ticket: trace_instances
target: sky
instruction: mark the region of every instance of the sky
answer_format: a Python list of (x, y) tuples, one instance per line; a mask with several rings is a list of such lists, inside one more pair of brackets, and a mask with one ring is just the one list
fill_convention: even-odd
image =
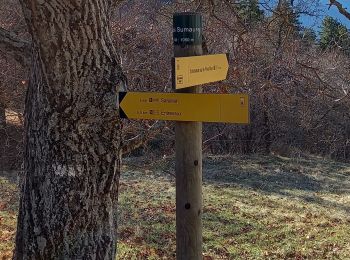
[[(320, 8), (322, 12), (321, 16), (317, 18), (316, 17), (302, 16), (300, 18), (301, 23), (306, 27), (312, 27), (315, 31), (319, 31), (323, 18), (327, 15), (332, 17), (336, 19), (346, 26), (349, 30), (350, 28), (350, 20), (349, 20), (339, 13), (336, 7), (332, 6), (329, 10), (329, 1), (327, 0), (320, 0), (320, 4), (321, 4)], [(337, 0), (345, 7), (346, 7), (349, 12), (350, 12), (350, 1), (348, 0)]]

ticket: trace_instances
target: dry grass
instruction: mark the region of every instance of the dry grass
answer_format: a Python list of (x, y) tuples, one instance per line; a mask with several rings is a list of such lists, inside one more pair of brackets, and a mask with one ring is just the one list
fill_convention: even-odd
[[(204, 204), (203, 225), (204, 253), (206, 259), (350, 259), (350, 165), (327, 161), (320, 158), (301, 159), (297, 160), (274, 156), (265, 157), (259, 156), (250, 157), (207, 157), (204, 162)], [(173, 259), (175, 254), (175, 195), (174, 180), (169, 174), (164, 176), (164, 170), (171, 168), (171, 162), (159, 163), (136, 171), (134, 166), (126, 167), (122, 182), (120, 198), (119, 259)]]
[[(204, 162), (204, 195), (203, 234), (205, 259), (350, 259), (350, 165), (331, 161), (320, 158), (294, 159), (272, 156), (256, 156), (246, 157), (207, 157)], [(119, 206), (119, 226), (118, 259), (173, 259), (175, 255), (175, 196), (174, 179), (169, 172), (173, 167), (172, 160), (148, 160), (129, 158), (124, 163)], [(17, 204), (17, 191), (13, 175), (2, 173), (0, 179), (0, 259), (10, 259), (12, 252), (14, 239)]]
[(0, 259), (4, 260), (12, 258), (12, 253), (14, 245), (14, 241), (16, 229), (16, 225), (18, 205), (18, 193), (17, 188), (15, 183), (15, 179), (16, 173), (13, 172), (11, 173), (0, 172)]

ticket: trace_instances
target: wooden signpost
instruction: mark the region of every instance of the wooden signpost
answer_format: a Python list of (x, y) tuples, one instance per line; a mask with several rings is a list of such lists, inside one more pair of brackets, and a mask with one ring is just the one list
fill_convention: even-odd
[[(175, 164), (176, 186), (176, 256), (177, 260), (199, 260), (203, 258), (202, 253), (202, 216), (203, 212), (202, 189), (202, 122), (175, 122)], [(173, 23), (174, 57), (199, 56), (203, 54), (202, 41), (202, 16), (197, 13), (179, 13), (173, 15)], [(177, 90), (177, 92), (194, 93), (201, 93), (201, 87), (191, 87)]]
[(173, 71), (173, 83), (175, 89), (180, 89), (203, 84), (208, 83), (224, 80), (226, 79), (229, 66), (228, 62), (228, 58), (226, 54), (216, 54), (214, 55), (209, 55), (188, 57), (184, 57), (174, 58)]
[(247, 94), (200, 94), (178, 93), (165, 93), (143, 92), (120, 92), (119, 96), (120, 108), (120, 114), (122, 118), (137, 119), (171, 120), (176, 121), (214, 122), (237, 123), (245, 124), (249, 123), (249, 98)]
[(207, 55), (203, 56), (202, 41), (202, 16), (197, 13), (179, 13), (173, 15), (173, 33), (174, 49), (173, 72), (173, 83), (176, 93), (129, 92), (121, 92), (119, 96), (120, 118), (139, 119), (176, 120), (175, 126), (176, 152), (175, 158), (176, 184), (176, 259), (181, 260), (197, 260), (202, 259), (202, 158), (202, 122), (249, 123), (249, 97), (245, 94), (201, 94), (202, 90), (197, 85), (218, 81), (226, 79), (228, 68), (228, 59), (226, 54)]

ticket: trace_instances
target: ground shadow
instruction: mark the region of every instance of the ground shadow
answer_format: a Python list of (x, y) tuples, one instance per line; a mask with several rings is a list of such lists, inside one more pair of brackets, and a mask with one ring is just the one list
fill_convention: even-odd
[(339, 195), (350, 194), (350, 164), (332, 162), (316, 158), (293, 160), (276, 156), (261, 156), (253, 158), (237, 158), (233, 157), (221, 158), (206, 158), (203, 163), (203, 180), (207, 183), (217, 185), (235, 185), (271, 194), (272, 193), (293, 197), (324, 206), (335, 208), (350, 212), (350, 206), (346, 206), (340, 203), (333, 202), (319, 197), (317, 194), (324, 193)]

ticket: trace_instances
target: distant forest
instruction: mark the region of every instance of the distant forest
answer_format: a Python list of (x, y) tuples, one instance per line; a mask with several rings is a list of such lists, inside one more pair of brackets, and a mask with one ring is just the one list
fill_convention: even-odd
[[(212, 93), (246, 93), (250, 95), (251, 108), (250, 113), (251, 121), (250, 125), (218, 124), (204, 124), (203, 152), (218, 154), (237, 153), (274, 153), (286, 156), (302, 156), (309, 153), (323, 156), (342, 161), (350, 161), (350, 102), (349, 98), (350, 68), (350, 36), (348, 28), (331, 17), (324, 17), (319, 35), (311, 28), (304, 27), (299, 20), (300, 15), (317, 16), (319, 11), (317, 0), (299, 1), (266, 1), (262, 4), (255, 0), (229, 1), (194, 1), (182, 3), (175, 1), (134, 1), (121, 1), (116, 11), (112, 13), (112, 24), (113, 40), (117, 48), (128, 91), (147, 91), (172, 92), (171, 75), (171, 59), (173, 55), (172, 34), (172, 16), (174, 12), (190, 11), (194, 10), (203, 14), (204, 22), (203, 48), (206, 54), (229, 53), (230, 67), (227, 80), (213, 84), (203, 85), (203, 92)], [(22, 55), (13, 57), (5, 52), (0, 53), (0, 159), (2, 168), (17, 168), (21, 167), (24, 104), (28, 75), (29, 57), (24, 45)], [(124, 156), (144, 154), (150, 152), (165, 155), (173, 155), (174, 137), (173, 122), (155, 121), (123, 121)], [(8, 39), (21, 38), (24, 43), (30, 40), (18, 2), (10, 0), (7, 5), (0, 8), (0, 37)]]

